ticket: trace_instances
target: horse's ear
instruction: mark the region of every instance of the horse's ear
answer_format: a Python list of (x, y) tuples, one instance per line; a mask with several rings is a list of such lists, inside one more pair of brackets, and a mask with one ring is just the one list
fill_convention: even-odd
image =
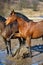
[(10, 15), (14, 15), (15, 14), (14, 9), (13, 9), (10, 14)]

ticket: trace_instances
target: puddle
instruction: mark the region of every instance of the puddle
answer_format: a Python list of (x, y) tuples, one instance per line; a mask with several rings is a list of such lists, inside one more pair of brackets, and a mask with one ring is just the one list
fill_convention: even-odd
[[(7, 55), (7, 51), (5, 50), (0, 50), (0, 65), (13, 65), (11, 64), (15, 65), (15, 62), (11, 62), (14, 60), (10, 61), (12, 60), (9, 60), (9, 56), (11, 55)], [(12, 49), (12, 53), (15, 53), (16, 51), (19, 47), (19, 44), (17, 47), (16, 45), (14, 49)]]
[(0, 65), (5, 65), (4, 62), (5, 64), (6, 57), (7, 55), (6, 50), (0, 50)]
[[(38, 65), (43, 63), (43, 61), (40, 60), (43, 60), (43, 54), (41, 55), (42, 54), (32, 57), (34, 58), (30, 58), (20, 59), (15, 60), (12, 56), (12, 58), (10, 57), (11, 58), (6, 58), (9, 57), (7, 54), (6, 50), (0, 50), (0, 65)], [(13, 51), (13, 54), (15, 52), (17, 48), (11, 51)], [(40, 46), (37, 48), (42, 48)], [(35, 48), (36, 50), (36, 47)], [(9, 59), (10, 59), (10, 60), (9, 61)], [(12, 60), (11, 61), (11, 59), (12, 59)]]
[(7, 54), (6, 50), (0, 50), (0, 65), (11, 65), (11, 63), (7, 58), (8, 55)]
[(32, 47), (31, 46), (31, 50), (33, 50), (37, 51), (41, 53), (43, 53), (43, 44), (41, 45), (36, 45)]
[(43, 60), (40, 61), (32, 64), (33, 65), (42, 65), (43, 64)]

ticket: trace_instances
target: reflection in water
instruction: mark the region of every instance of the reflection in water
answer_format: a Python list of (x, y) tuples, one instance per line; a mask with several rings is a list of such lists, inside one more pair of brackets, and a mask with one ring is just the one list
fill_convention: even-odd
[[(29, 64), (30, 65), (31, 63), (30, 59), (15, 59), (11, 57), (8, 56), (5, 49), (5, 51), (0, 50), (0, 65), (28, 65)], [(29, 60), (29, 61), (28, 62), (28, 60)]]
[(4, 50), (0, 50), (0, 59), (4, 59), (7, 55), (6, 50), (2, 51)]
[[(8, 56), (6, 50), (0, 50), (0, 65), (38, 65), (42, 63), (43, 61), (38, 62), (37, 58), (39, 58), (41, 56), (39, 55), (32, 58), (28, 58), (22, 59), (24, 58), (20, 59), (22, 58), (18, 59), (14, 59), (16, 58), (9, 56), (11, 57)], [(34, 61), (35, 59), (35, 63)]]
[(7, 53), (6, 55), (6, 50), (4, 51), (0, 50), (0, 65), (6, 65), (4, 64), (6, 59)]
[[(10, 56), (11, 55), (7, 55), (7, 51), (5, 50), (0, 50), (0, 65), (7, 65), (5, 64), (10, 65), (12, 65), (12, 63), (9, 59), (6, 58)], [(14, 54), (19, 47), (19, 45), (15, 46), (15, 49), (13, 50), (12, 51)], [(15, 62), (13, 62), (14, 65), (15, 65)]]
[(36, 62), (35, 64), (31, 64), (34, 65), (38, 65)]
[(9, 65), (7, 64), (12, 65), (9, 63), (11, 63), (7, 58), (8, 55), (7, 54), (6, 50), (0, 50), (0, 65), (7, 65), (5, 64)]

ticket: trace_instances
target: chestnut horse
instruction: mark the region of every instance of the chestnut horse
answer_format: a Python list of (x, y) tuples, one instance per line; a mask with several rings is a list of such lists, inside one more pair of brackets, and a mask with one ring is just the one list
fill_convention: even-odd
[(14, 12), (13, 12), (11, 16), (10, 15), (6, 21), (6, 25), (7, 25), (13, 22), (17, 21), (19, 33), (15, 33), (14, 31), (14, 36), (17, 37), (23, 38), (26, 39), (28, 47), (27, 45), (27, 48), (29, 48), (30, 54), (30, 56), (32, 56), (31, 47), (31, 39), (32, 39), (36, 38), (34, 39), (41, 37), (43, 37), (43, 20), (39, 22), (32, 22), (34, 21), (30, 22), (32, 21), (28, 22), (27, 22), (23, 19), (19, 17), (18, 18)]
[[(18, 32), (18, 27), (17, 26), (16, 20), (15, 23), (12, 23), (12, 24), (7, 25), (4, 29), (2, 33), (3, 38), (6, 39), (8, 41), (8, 39), (7, 38), (9, 38), (10, 37), (9, 41), (11, 38), (14, 38), (14, 37), (11, 37), (12, 35), (11, 34), (15, 31), (16, 32), (16, 31)], [(15, 12), (15, 13), (17, 17), (19, 17), (23, 19), (27, 22), (32, 21), (29, 19), (26, 16), (18, 12)], [(25, 39), (24, 38), (18, 38), (21, 46), (21, 43), (25, 43)], [(13, 11), (11, 11), (10, 16), (12, 15), (12, 13), (14, 12), (14, 10)], [(11, 42), (9, 46), (10, 46), (10, 52), (11, 52)], [(11, 36), (10, 35), (11, 35)], [(9, 44), (9, 43), (8, 43)]]

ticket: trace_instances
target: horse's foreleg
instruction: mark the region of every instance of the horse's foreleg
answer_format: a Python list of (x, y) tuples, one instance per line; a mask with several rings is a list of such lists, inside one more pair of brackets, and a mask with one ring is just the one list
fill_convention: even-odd
[(9, 51), (12, 56), (11, 44), (11, 40), (9, 40), (8, 43), (9, 47)]
[(20, 57), (19, 53), (22, 46), (25, 42), (25, 39), (23, 38), (18, 38), (20, 45), (18, 51), (18, 53), (17, 58), (21, 58)]
[(19, 53), (21, 48), (21, 43), (20, 45), (17, 52), (17, 59), (20, 58), (20, 57)]
[(6, 46), (7, 54), (9, 54), (9, 48), (8, 50), (7, 40), (3, 38)]
[(18, 37), (19, 43), (20, 44), (19, 47), (14, 55), (14, 57), (17, 53), (17, 58), (16, 56), (17, 59), (20, 58), (19, 52), (20, 52), (22, 41), (22, 39)]
[(22, 39), (22, 44), (25, 44), (25, 40), (26, 41), (23, 37)]
[(42, 39), (43, 41), (43, 37), (42, 35)]
[(13, 37), (14, 33), (12, 33), (8, 39), (7, 37), (7, 41), (8, 41)]
[(31, 37), (27, 37), (26, 39), (28, 47), (27, 45), (27, 49), (28, 48), (30, 53), (30, 57), (32, 57), (31, 46)]
[(20, 33), (12, 33), (8, 39), (7, 37), (7, 41), (9, 41), (14, 35), (14, 39), (16, 37), (20, 37)]
[(21, 48), (21, 45), (16, 51), (14, 55), (13, 53), (13, 58), (15, 55), (18, 60), (20, 57), (19, 53)]
[(18, 53), (20, 52), (21, 47), (24, 42), (24, 39), (20, 38), (18, 38), (20, 44), (19, 48), (19, 52)]
[(15, 33), (14, 36), (17, 37), (21, 37), (20, 33)]

